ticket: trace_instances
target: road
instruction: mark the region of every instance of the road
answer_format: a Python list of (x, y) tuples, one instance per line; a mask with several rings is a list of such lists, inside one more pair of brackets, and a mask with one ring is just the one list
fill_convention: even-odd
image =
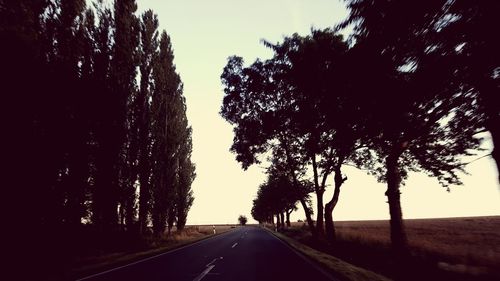
[(325, 272), (267, 231), (257, 227), (248, 226), (236, 228), (226, 233), (144, 260), (102, 273), (87, 277), (79, 280), (95, 281), (100, 280), (135, 280), (154, 281), (158, 280), (165, 281), (169, 280), (194, 281), (263, 280), (298, 280), (302, 281), (309, 280), (321, 281), (326, 280), (335, 280)]

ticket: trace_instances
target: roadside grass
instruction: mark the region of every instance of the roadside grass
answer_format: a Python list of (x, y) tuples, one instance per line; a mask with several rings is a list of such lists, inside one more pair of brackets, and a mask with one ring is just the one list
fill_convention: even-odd
[(325, 268), (333, 275), (339, 279), (345, 281), (390, 281), (391, 279), (373, 272), (348, 263), (336, 257), (314, 249), (291, 238), (283, 234), (270, 230), (270, 232), (299, 252), (308, 257)]
[(198, 226), (187, 226), (183, 231), (179, 232), (174, 230), (170, 236), (166, 235), (160, 238), (147, 237), (141, 244), (146, 245), (142, 248), (137, 248), (116, 252), (101, 253), (97, 255), (83, 256), (75, 256), (68, 268), (57, 273), (53, 272), (48, 276), (47, 280), (72, 280), (85, 277), (128, 264), (150, 257), (158, 255), (174, 249), (224, 233), (235, 227), (231, 225), (216, 225), (216, 234), (213, 233), (213, 226), (203, 225)]
[(283, 232), (288, 236), (317, 250), (330, 254), (350, 263), (398, 280), (500, 280), (500, 217), (490, 217), (427, 219), (405, 220), (411, 255), (407, 261), (403, 263), (392, 255), (390, 245), (390, 230), (388, 221), (354, 221), (336, 222), (337, 240), (333, 245), (326, 243), (319, 243), (310, 236), (304, 223), (293, 223), (292, 227)]
[[(405, 221), (409, 244), (414, 254), (424, 256), (432, 255), (447, 263), (462, 264), (472, 268), (476, 266), (485, 267), (500, 267), (500, 216), (493, 217), (450, 218), (438, 219), (414, 219)], [(337, 222), (336, 226), (341, 240), (372, 244), (390, 245), (389, 221), (359, 221), (357, 222)]]

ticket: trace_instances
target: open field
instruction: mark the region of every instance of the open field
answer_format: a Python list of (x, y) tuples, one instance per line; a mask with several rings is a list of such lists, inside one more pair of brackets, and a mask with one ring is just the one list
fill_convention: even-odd
[(206, 234), (212, 234), (213, 232), (213, 227), (215, 226), (216, 232), (216, 233), (220, 233), (225, 232), (233, 228), (237, 227), (236, 225), (232, 224), (216, 224), (216, 225), (190, 225), (186, 227), (191, 228), (192, 228), (201, 233)]
[[(442, 257), (450, 262), (471, 265), (495, 267), (500, 267), (500, 216), (492, 217), (451, 218), (439, 219), (417, 219), (405, 221), (410, 246), (414, 251), (431, 253)], [(353, 240), (364, 241), (368, 243), (374, 242), (386, 244), (390, 244), (389, 221), (359, 221), (357, 222), (338, 222), (336, 225), (341, 239), (346, 240)]]
[[(500, 216), (487, 217), (450, 218), (436, 219), (413, 219), (405, 220), (411, 254), (413, 261), (413, 268), (417, 271), (420, 266), (423, 271), (436, 272), (440, 274), (452, 274), (456, 279), (459, 275), (461, 280), (494, 280), (500, 276)], [(338, 241), (333, 245), (324, 245), (316, 244), (311, 240), (306, 227), (302, 222), (293, 224), (291, 229), (285, 232), (289, 236), (311, 246), (323, 250), (359, 266), (366, 267), (384, 274), (391, 275), (390, 236), (389, 221), (342, 221), (335, 223), (338, 237)]]

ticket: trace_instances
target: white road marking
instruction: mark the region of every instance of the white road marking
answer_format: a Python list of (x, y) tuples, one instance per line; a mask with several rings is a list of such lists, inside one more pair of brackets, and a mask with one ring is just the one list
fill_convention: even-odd
[[(75, 281), (80, 281), (89, 279), (102, 275), (130, 266), (149, 260), (168, 254), (170, 254), (189, 247), (202, 243), (209, 241), (214, 238), (219, 238), (223, 236), (232, 232), (233, 231), (230, 231), (223, 233), (220, 235), (206, 238), (184, 246), (156, 255), (146, 258), (142, 259), (138, 261), (134, 262), (108, 270), (78, 279)], [(219, 258), (222, 259), (222, 257)]]
[(216, 261), (221, 260), (224, 258), (222, 256), (218, 258), (214, 258), (210, 263), (205, 266), (208, 267), (214, 264)]
[(194, 281), (198, 281), (202, 280), (205, 276), (206, 275), (215, 267), (215, 265), (211, 265), (209, 266), (198, 276), (194, 279), (192, 280)]
[(222, 256), (218, 258), (214, 258), (211, 262), (206, 265), (206, 269), (199, 275), (192, 281), (199, 281), (203, 279), (215, 266), (215, 264), (214, 263), (219, 260), (222, 260), (223, 258)]
[(239, 244), (237, 242), (233, 244), (231, 248), (233, 248), (237, 246)]

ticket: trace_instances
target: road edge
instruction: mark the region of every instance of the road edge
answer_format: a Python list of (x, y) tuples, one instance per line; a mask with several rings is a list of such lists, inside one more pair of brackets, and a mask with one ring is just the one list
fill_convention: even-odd
[(261, 227), (290, 248), (307, 261), (319, 268), (324, 273), (328, 273), (328, 276), (344, 281), (392, 281), (391, 279), (366, 269), (353, 265), (335, 257), (314, 249), (298, 241), (278, 232), (275, 232), (265, 227)]
[(168, 254), (205, 241), (231, 232), (236, 230), (236, 228), (222, 232), (205, 236), (185, 243), (181, 243), (176, 245), (171, 248), (167, 248), (163, 250), (157, 249), (146, 251), (142, 254), (142, 252), (135, 253), (131, 253), (128, 255), (134, 255), (139, 254), (139, 257), (132, 258), (129, 260), (118, 260), (110, 264), (102, 265), (103, 266), (96, 265), (94, 269), (82, 270), (79, 272), (71, 272), (68, 277), (69, 280), (83, 281), (100, 275), (120, 269), (129, 266), (143, 262), (148, 260), (156, 258), (163, 255)]

